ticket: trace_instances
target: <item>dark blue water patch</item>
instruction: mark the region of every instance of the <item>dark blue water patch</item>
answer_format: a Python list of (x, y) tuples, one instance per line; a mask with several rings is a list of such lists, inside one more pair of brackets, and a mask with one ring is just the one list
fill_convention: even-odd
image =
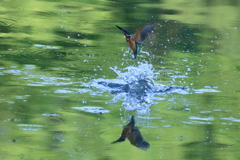
[(110, 93), (115, 94), (123, 92), (135, 93), (136, 94), (141, 94), (149, 92), (158, 93), (167, 93), (178, 92), (180, 90), (184, 91), (188, 91), (188, 87), (180, 86), (171, 86), (155, 85), (156, 88), (152, 88), (151, 84), (150, 86), (146, 81), (140, 81), (138, 82), (139, 88), (138, 86), (137, 90), (131, 90), (131, 88), (128, 84), (112, 83), (114, 82), (99, 81), (98, 84), (108, 88)]

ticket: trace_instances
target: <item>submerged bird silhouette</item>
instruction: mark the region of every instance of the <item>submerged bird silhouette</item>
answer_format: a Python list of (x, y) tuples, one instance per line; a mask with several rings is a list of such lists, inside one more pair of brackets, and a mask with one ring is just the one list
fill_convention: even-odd
[(130, 33), (127, 29), (124, 29), (116, 25), (116, 27), (120, 29), (124, 34), (127, 42), (128, 44), (131, 48), (133, 50), (134, 58), (136, 58), (138, 53), (138, 44), (143, 44), (146, 39), (150, 33), (154, 30), (154, 26), (153, 24), (149, 24), (147, 25), (146, 25), (142, 27), (137, 29), (135, 33), (132, 36)]
[(135, 123), (134, 116), (132, 116), (130, 122), (126, 125), (128, 126), (125, 126), (119, 139), (113, 142), (112, 141), (112, 145), (114, 143), (121, 142), (125, 141), (126, 137), (130, 142), (131, 144), (141, 149), (145, 150), (149, 148), (150, 144), (144, 140), (138, 128), (135, 127)]

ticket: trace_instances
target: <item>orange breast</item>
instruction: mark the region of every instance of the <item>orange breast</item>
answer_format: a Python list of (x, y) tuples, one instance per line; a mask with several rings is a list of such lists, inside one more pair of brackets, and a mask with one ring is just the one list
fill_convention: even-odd
[(126, 37), (126, 40), (128, 44), (133, 51), (134, 54), (136, 51), (135, 41), (131, 40), (131, 38), (130, 37)]

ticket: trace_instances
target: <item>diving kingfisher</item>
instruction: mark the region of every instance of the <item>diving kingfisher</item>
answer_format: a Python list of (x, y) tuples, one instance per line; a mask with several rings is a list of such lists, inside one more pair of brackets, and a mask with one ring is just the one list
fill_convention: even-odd
[(113, 142), (112, 141), (112, 145), (114, 143), (121, 142), (125, 141), (126, 137), (130, 142), (131, 144), (141, 149), (145, 150), (149, 148), (150, 146), (150, 144), (144, 140), (138, 128), (135, 127), (135, 123), (134, 116), (132, 116), (130, 122), (126, 125), (128, 126), (125, 126), (119, 139)]
[(130, 33), (127, 29), (124, 29), (116, 25), (116, 27), (120, 29), (124, 34), (127, 42), (129, 46), (130, 46), (133, 51), (134, 59), (137, 57), (138, 51), (138, 44), (143, 44), (146, 39), (150, 33), (154, 30), (154, 24), (150, 24), (146, 25), (142, 27), (137, 29), (135, 33), (132, 36)]

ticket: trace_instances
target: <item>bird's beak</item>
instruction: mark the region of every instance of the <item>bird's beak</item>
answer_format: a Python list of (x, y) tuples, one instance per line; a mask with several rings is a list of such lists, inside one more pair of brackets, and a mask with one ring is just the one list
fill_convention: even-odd
[(120, 30), (124, 30), (122, 28), (116, 25), (116, 27), (120, 29)]

